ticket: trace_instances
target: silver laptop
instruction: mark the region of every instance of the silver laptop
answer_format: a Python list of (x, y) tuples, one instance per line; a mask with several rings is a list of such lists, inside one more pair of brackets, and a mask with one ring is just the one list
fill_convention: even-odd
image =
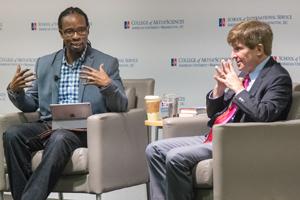
[(86, 102), (85, 103), (81, 103), (63, 104), (50, 104), (50, 107), (52, 115), (52, 129), (64, 128), (64, 129), (85, 128), (86, 128), (86, 120), (92, 113), (91, 107), (90, 103)]

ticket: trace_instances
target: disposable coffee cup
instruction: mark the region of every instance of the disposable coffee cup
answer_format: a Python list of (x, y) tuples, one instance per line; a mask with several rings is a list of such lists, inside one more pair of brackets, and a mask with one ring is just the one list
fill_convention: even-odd
[(160, 120), (160, 102), (161, 100), (159, 96), (157, 96), (149, 95), (144, 97), (146, 106), (147, 118), (150, 121), (156, 121)]

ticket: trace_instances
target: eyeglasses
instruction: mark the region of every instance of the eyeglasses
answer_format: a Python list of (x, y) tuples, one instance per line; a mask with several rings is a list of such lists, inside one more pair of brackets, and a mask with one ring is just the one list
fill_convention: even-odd
[(87, 35), (88, 31), (88, 27), (80, 27), (75, 29), (70, 28), (62, 31), (64, 36), (67, 37), (71, 37), (75, 35), (75, 31), (78, 35), (83, 36)]

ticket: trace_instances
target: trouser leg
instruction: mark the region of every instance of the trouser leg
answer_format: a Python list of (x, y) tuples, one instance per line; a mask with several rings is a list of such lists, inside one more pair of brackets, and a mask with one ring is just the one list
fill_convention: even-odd
[(42, 200), (46, 199), (49, 194), (53, 189), (64, 169), (72, 154), (75, 149), (86, 145), (86, 133), (75, 134), (67, 130), (60, 129), (53, 132), (45, 145), (45, 147), (41, 163), (31, 176), (23, 192), (22, 200)]
[(28, 143), (29, 139), (34, 137), (48, 129), (43, 123), (26, 123), (19, 125), (13, 126), (7, 129), (3, 136), (3, 140), (4, 150), (8, 172), (9, 178), (10, 188), (14, 200), (20, 200), (24, 188), (28, 180), (32, 173), (31, 164), (31, 156), (34, 151), (44, 148), (42, 142), (37, 141), (34, 143)]
[[(205, 136), (196, 136), (194, 137), (186, 137), (174, 138), (162, 140), (157, 141), (148, 145), (146, 151), (150, 180), (150, 192), (151, 200), (163, 200), (167, 199), (167, 192), (170, 192), (169, 185), (167, 182), (170, 175), (168, 173), (169, 167), (166, 165), (168, 154), (171, 150), (176, 148), (188, 146), (203, 145), (203, 141), (205, 140)], [(189, 167), (192, 168), (192, 166)]]
[(192, 169), (199, 161), (207, 159), (212, 158), (212, 147), (211, 143), (206, 143), (204, 144), (194, 145), (176, 148), (171, 150), (167, 153), (166, 162), (166, 192), (167, 200), (192, 200), (194, 196), (193, 184)]

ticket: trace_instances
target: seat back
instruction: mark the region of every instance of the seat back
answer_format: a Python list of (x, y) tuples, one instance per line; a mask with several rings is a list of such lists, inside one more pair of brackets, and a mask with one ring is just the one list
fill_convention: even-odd
[(293, 95), (292, 104), (289, 112), (288, 117), (287, 119), (289, 120), (296, 119), (300, 119), (300, 91), (293, 91)]
[(130, 96), (129, 98), (128, 107), (130, 108), (132, 107), (131, 104), (133, 103), (134, 105), (133, 107), (136, 108), (144, 108), (145, 106), (144, 97), (147, 95), (153, 95), (154, 93), (154, 88), (155, 80), (151, 78), (148, 78), (144, 79), (124, 79), (122, 80), (127, 94), (129, 96), (131, 95), (129, 93), (133, 94), (133, 91), (129, 92), (130, 89), (134, 89), (132, 90), (135, 91), (135, 98), (134, 102), (131, 101)]
[(293, 82), (293, 91), (300, 91), (300, 83), (298, 82)]

